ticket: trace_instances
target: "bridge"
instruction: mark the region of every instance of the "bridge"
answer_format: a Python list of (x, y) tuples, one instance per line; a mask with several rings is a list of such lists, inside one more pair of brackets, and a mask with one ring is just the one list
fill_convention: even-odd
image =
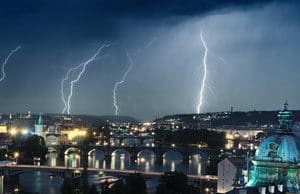
[[(68, 176), (74, 178), (80, 177), (83, 170), (82, 166), (78, 168), (62, 166), (47, 166), (25, 165), (0, 165), (0, 176), (7, 176), (19, 174), (27, 171), (37, 171), (48, 172), (50, 175), (64, 177)], [(109, 175), (114, 176), (119, 178), (123, 178), (131, 174), (138, 173), (142, 174), (146, 180), (159, 179), (163, 174), (162, 172), (150, 171), (125, 170), (115, 169), (90, 168), (87, 168), (88, 173), (91, 174), (104, 173), (105, 175)], [(189, 182), (190, 182), (196, 185), (200, 185), (202, 181), (208, 181), (217, 182), (217, 176), (211, 175), (187, 175)]]
[[(174, 151), (178, 153), (187, 161), (187, 159), (195, 154), (196, 154), (200, 155), (205, 161), (208, 157), (208, 155), (211, 155), (212, 150), (211, 150), (207, 148), (189, 147), (185, 147), (175, 146), (176, 147), (168, 146), (164, 146), (146, 147), (148, 146), (140, 147), (135, 147), (119, 146), (117, 147), (111, 146), (93, 145), (89, 145), (87, 151), (88, 149), (88, 155), (89, 155), (95, 151), (99, 151), (103, 153), (106, 157), (110, 157), (111, 155), (117, 151), (121, 151), (126, 153), (130, 155), (131, 157), (135, 158), (143, 151), (151, 151), (152, 154), (158, 159), (162, 159), (165, 153), (169, 152), (170, 151)], [(54, 146), (50, 148), (49, 147), (49, 152), (58, 152), (61, 156), (66, 155), (71, 151), (72, 152), (83, 153), (82, 150), (82, 146), (78, 145), (62, 145), (58, 146)]]

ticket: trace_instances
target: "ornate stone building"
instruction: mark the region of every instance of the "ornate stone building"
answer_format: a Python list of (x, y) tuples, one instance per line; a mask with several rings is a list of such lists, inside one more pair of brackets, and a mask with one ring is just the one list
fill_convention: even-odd
[(250, 170), (249, 175), (249, 180), (246, 187), (267, 188), (271, 186), (276, 190), (283, 192), (294, 193), (300, 193), (300, 181), (299, 177), (300, 169), (300, 139), (293, 133), (291, 128), (292, 118), (292, 113), (288, 109), (288, 105), (286, 102), (284, 105), (284, 110), (279, 112), (278, 116), (280, 125), (275, 134), (268, 137), (264, 139), (261, 143), (259, 147), (256, 151), (253, 161), (253, 165)]

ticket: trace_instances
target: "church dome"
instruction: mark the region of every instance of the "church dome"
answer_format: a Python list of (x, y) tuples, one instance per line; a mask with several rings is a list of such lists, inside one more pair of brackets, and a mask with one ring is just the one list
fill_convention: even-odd
[(276, 134), (269, 137), (264, 140), (263, 141), (260, 145), (255, 154), (255, 158), (254, 159), (258, 161), (271, 161), (291, 163), (300, 163), (300, 139), (291, 133), (289, 134)]
[(279, 128), (274, 135), (268, 137), (262, 141), (259, 147), (256, 151), (254, 159), (258, 161), (272, 161), (290, 163), (300, 163), (300, 138), (294, 135), (291, 129), (292, 113), (286, 109), (288, 105), (287, 102), (284, 106), (284, 110), (279, 112), (278, 116), (280, 124)]
[(248, 178), (249, 179), (245, 187), (255, 187), (257, 188), (278, 185), (282, 185), (284, 189), (285, 193), (300, 193), (300, 177), (298, 176), (300, 169), (300, 138), (293, 133), (291, 128), (292, 124), (292, 113), (287, 110), (288, 105), (289, 104), (285, 103), (283, 111), (280, 111), (278, 115), (280, 126), (274, 134), (264, 139), (261, 143), (259, 147), (256, 151), (252, 166), (249, 171)]

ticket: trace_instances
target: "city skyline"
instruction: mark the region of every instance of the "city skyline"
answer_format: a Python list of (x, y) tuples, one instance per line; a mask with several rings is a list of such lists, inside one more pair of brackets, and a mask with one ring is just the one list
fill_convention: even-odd
[(206, 1), (192, 1), (194, 6), (182, 6), (182, 2), (175, 2), (170, 4), (166, 1), (155, 1), (148, 5), (140, 4), (136, 1), (120, 2), (117, 7), (113, 3), (92, 1), (88, 2), (76, 1), (70, 6), (67, 2), (54, 1), (50, 3), (32, 0), (18, 4), (1, 2), (0, 22), (3, 27), (0, 32), (0, 60), (4, 61), (10, 51), (19, 45), (23, 48), (12, 56), (6, 65), (6, 79), (0, 83), (0, 105), (2, 113), (23, 112), (30, 110), (35, 113), (60, 113), (64, 108), (60, 93), (60, 84), (68, 69), (80, 64), (89, 59), (101, 45), (111, 43), (110, 47), (106, 49), (88, 66), (80, 81), (75, 85), (71, 114), (114, 115), (112, 95), (114, 85), (120, 78), (126, 67), (130, 65), (126, 53), (130, 53), (135, 65), (126, 79), (126, 83), (118, 91), (119, 114), (131, 116), (141, 119), (152, 119), (158, 116), (180, 113), (196, 113), (202, 76), (203, 76), (202, 63), (204, 52), (200, 37), (201, 28), (208, 48), (207, 66), (209, 71), (207, 75), (207, 87), (204, 94), (203, 112), (227, 111), (232, 106), (237, 110), (245, 111), (258, 110), (279, 110), (278, 104), (288, 99), (291, 109), (300, 109), (300, 95), (297, 91), (297, 84), (300, 80), (298, 74), (300, 57), (297, 53), (300, 48), (298, 35), (300, 31), (299, 15), (298, 10), (300, 4), (295, 1), (282, 2), (276, 1), (253, 1), (245, 3), (237, 3), (233, 1), (215, 1), (211, 4)]

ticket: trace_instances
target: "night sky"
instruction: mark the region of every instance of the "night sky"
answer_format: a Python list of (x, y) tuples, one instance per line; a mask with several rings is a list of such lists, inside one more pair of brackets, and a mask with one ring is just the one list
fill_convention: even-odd
[(35, 113), (60, 113), (63, 109), (63, 103), (60, 98), (60, 83), (68, 69), (83, 62), (93, 56), (103, 43), (112, 43), (110, 47), (104, 50), (87, 68), (80, 81), (75, 85), (71, 109), (71, 114), (113, 115), (112, 92), (115, 82), (119, 80), (130, 64), (125, 53), (130, 53), (135, 64), (124, 85), (118, 89), (119, 111), (120, 115), (127, 115), (142, 119), (150, 119), (168, 114), (181, 113), (195, 113), (199, 97), (200, 84), (203, 76), (202, 62), (204, 51), (200, 38), (201, 27), (208, 49), (208, 80), (205, 92), (203, 111), (208, 112), (229, 110), (231, 105), (236, 110), (246, 111), (253, 110), (278, 110), (287, 98), (291, 109), (300, 109), (300, 94), (299, 90), (300, 76), (300, 5), (297, 1), (203, 0), (154, 0), (150, 1), (134, 0), (50, 0), (0, 0), (0, 59), (2, 63), (10, 51), (19, 45), (23, 47), (12, 56), (6, 66), (6, 79), (0, 83), (0, 113), (25, 112), (29, 110)]

